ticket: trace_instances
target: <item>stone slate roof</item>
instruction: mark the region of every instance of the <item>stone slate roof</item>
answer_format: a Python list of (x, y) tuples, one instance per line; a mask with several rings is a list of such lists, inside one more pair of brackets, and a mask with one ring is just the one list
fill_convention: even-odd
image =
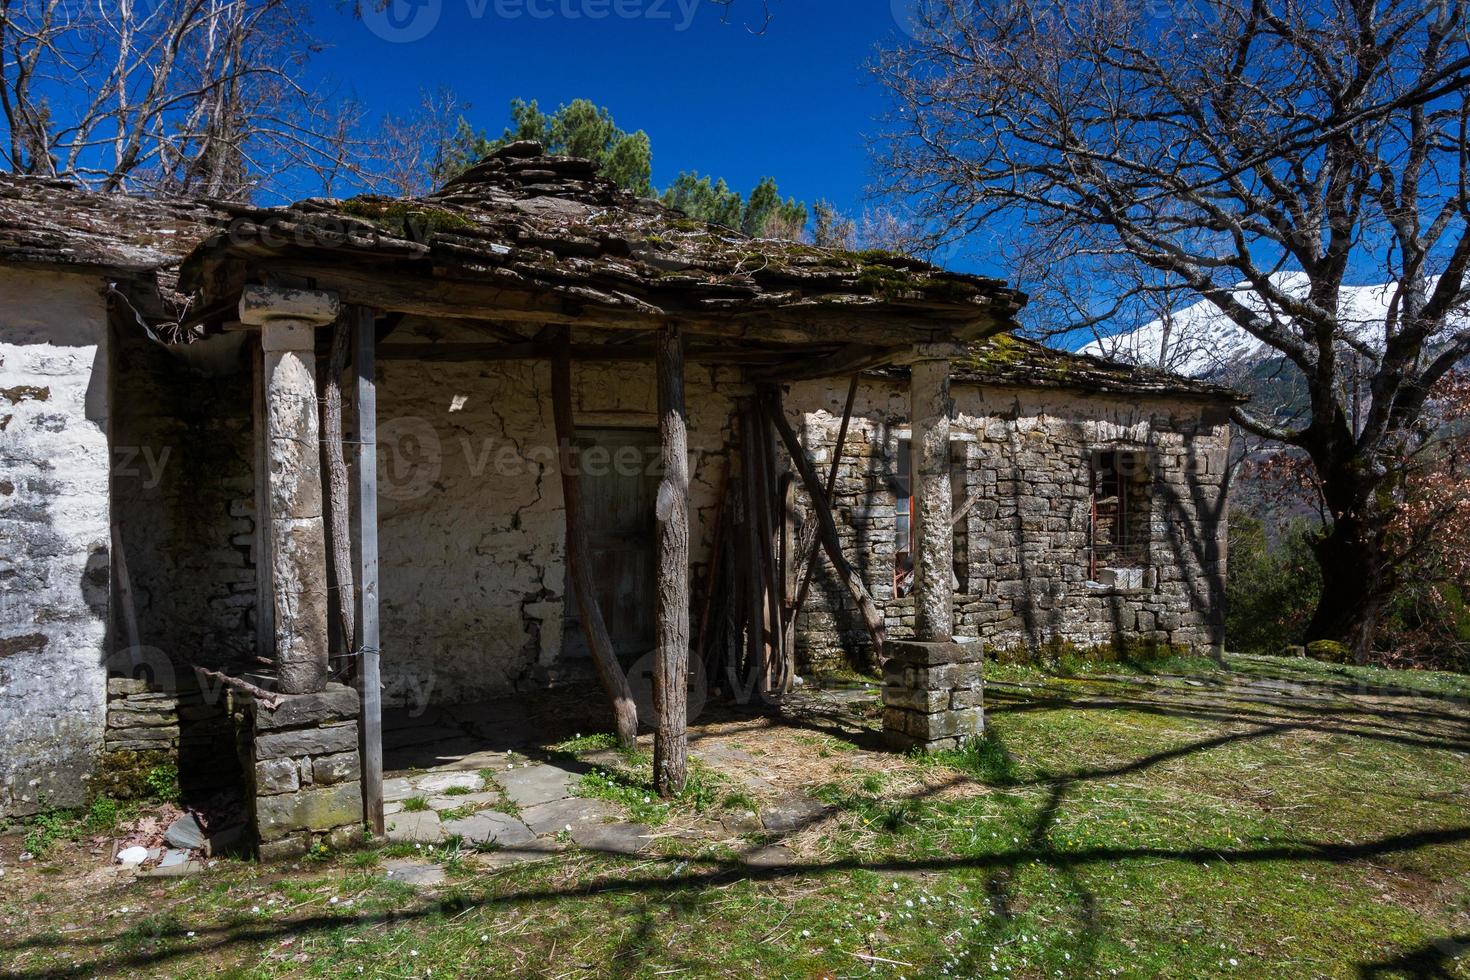
[(1020, 387), (1061, 388), (1087, 392), (1203, 398), (1243, 403), (1250, 399), (1235, 389), (1154, 369), (1119, 363), (1088, 355), (1059, 351), (1028, 339), (1011, 335), (1000, 335), (972, 345), (970, 357), (955, 362), (952, 375), (955, 382)]
[(30, 263), (118, 273), (145, 272), (177, 265), (185, 255), (227, 221), (227, 214), (218, 206), (202, 202), (157, 200), (90, 192), (69, 181), (41, 177), (0, 174), (0, 262)]
[(783, 241), (753, 239), (733, 230), (696, 221), (657, 202), (640, 199), (599, 176), (592, 161), (545, 154), (540, 144), (525, 142), (508, 145), (429, 196), (417, 199), (364, 196), (348, 200), (309, 199), (284, 208), (237, 209), (229, 233), (207, 240), (184, 268), (185, 287), (210, 283), (217, 262), (232, 258), (391, 268), (396, 273), (416, 267), (438, 279), (478, 280), (511, 290), (549, 291), (607, 308), (656, 315), (695, 315), (809, 307), (837, 313), (839, 308), (907, 308), (938, 320), (989, 320), (1005, 327), (1026, 298), (998, 280), (949, 272), (920, 261), (881, 252), (843, 252)]

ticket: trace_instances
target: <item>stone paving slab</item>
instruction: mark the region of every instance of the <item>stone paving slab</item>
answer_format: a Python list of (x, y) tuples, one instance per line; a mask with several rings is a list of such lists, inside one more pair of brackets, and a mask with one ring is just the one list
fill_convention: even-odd
[(521, 812), (523, 822), (538, 834), (553, 834), (563, 831), (569, 826), (575, 827), (590, 822), (600, 823), (617, 816), (617, 809), (604, 800), (577, 798), (556, 800), (527, 808)]
[(393, 815), (387, 822), (386, 836), (391, 842), (436, 843), (444, 838), (444, 830), (438, 814), (430, 811), (404, 812)]
[(580, 780), (580, 775), (549, 764), (542, 764), (505, 770), (497, 774), (497, 780), (504, 789), (508, 798), (521, 807), (530, 807), (566, 798), (572, 795), (572, 790)]
[(427, 800), (429, 808), (437, 812), (455, 809), (466, 806), (477, 807), (491, 806), (500, 802), (500, 794), (496, 792), (480, 792), (448, 796), (434, 796)]
[(494, 844), (504, 846), (527, 845), (536, 839), (536, 834), (522, 822), (505, 814), (489, 811), (483, 811), (462, 819), (447, 822), (443, 826), (447, 834), (458, 835), (471, 844)]
[(493, 871), (521, 864), (547, 860), (564, 851), (564, 846), (554, 840), (536, 839), (520, 845), (499, 847), (494, 851), (470, 854), (466, 859), (486, 871)]
[(399, 802), (413, 796), (415, 791), (409, 780), (403, 776), (389, 779), (385, 779), (383, 783), (383, 794), (385, 802)]
[(652, 847), (651, 830), (647, 825), (630, 823), (602, 823), (585, 822), (572, 825), (571, 835), (574, 842), (584, 849), (610, 854), (635, 855), (646, 852)]
[(439, 865), (408, 859), (396, 859), (383, 862), (384, 878), (420, 888), (432, 887), (443, 883), (446, 879), (445, 869)]
[(435, 772), (413, 780), (414, 787), (419, 794), (429, 796), (441, 795), (448, 789), (465, 789), (473, 793), (485, 790), (485, 780), (478, 772)]
[(826, 817), (832, 808), (816, 800), (801, 795), (790, 795), (763, 809), (760, 815), (761, 822), (765, 830), (772, 833), (788, 833), (805, 829), (819, 822)]

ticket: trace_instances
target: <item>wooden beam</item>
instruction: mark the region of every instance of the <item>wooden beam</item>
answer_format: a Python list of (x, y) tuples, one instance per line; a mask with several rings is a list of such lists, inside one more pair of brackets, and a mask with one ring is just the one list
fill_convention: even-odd
[(837, 573), (859, 606), (866, 626), (875, 644), (880, 660), (886, 641), (886, 628), (882, 611), (876, 605), (857, 571), (842, 552), (840, 539), (830, 505), (825, 495), (823, 486), (807, 451), (802, 447), (784, 413), (778, 410), (770, 413), (775, 426), (800, 474), (812, 503), (819, 525), (819, 537)]
[(332, 327), (331, 346), (323, 384), (322, 413), (323, 452), (326, 474), (328, 533), (336, 589), (334, 606), (337, 613), (343, 645), (348, 653), (355, 648), (356, 626), (354, 584), (355, 578), (351, 557), (350, 486), (344, 450), (342, 376), (346, 369), (352, 328), (345, 317), (339, 317)]
[(508, 323), (556, 324), (651, 331), (676, 318), (686, 337), (703, 336), (777, 343), (858, 343), (883, 348), (979, 338), (1011, 328), (1011, 310), (987, 307), (911, 306), (861, 296), (846, 302), (828, 302), (816, 297), (803, 302), (769, 306), (701, 307), (700, 296), (658, 295), (657, 300), (569, 285), (561, 288), (530, 284), (511, 276), (504, 285), (491, 276), (474, 279), (436, 275), (420, 266), (411, 273), (373, 264), (335, 264), (263, 257), (256, 274), (268, 274), (286, 281), (314, 282), (318, 288), (334, 290), (343, 301), (395, 312), (453, 319), (496, 320)]
[[(378, 352), (379, 361), (464, 362), (484, 362), (541, 359), (552, 359), (556, 353), (554, 345), (525, 342), (510, 344), (472, 343), (402, 343), (382, 345)], [(794, 355), (808, 355), (815, 351), (826, 354), (831, 345), (806, 346), (793, 345), (762, 350), (698, 349), (686, 351), (686, 361), (738, 365), (772, 365), (791, 361)], [(570, 353), (573, 361), (646, 363), (655, 357), (654, 346), (641, 344), (571, 344)]]
[(273, 551), (271, 534), (268, 474), (269, 470), (268, 434), (266, 429), (264, 356), (258, 335), (249, 341), (253, 372), (253, 395), (252, 416), (255, 444), (254, 464), (255, 482), (255, 559), (257, 580), (256, 595), (256, 654), (260, 660), (273, 663), (275, 658), (274, 598), (272, 588)]
[(579, 467), (572, 456), (576, 450), (576, 430), (573, 410), (569, 329), (561, 328), (559, 336), (553, 343), (558, 355), (552, 360), (552, 400), (565, 514), (567, 567), (580, 612), (580, 621), (600, 679), (611, 700), (619, 742), (627, 748), (635, 745), (638, 728), (637, 711), (628, 679), (620, 666), (598, 602), (595, 578), (591, 563), (591, 546), (584, 520)]
[(669, 324), (658, 335), (656, 364), (660, 439), (663, 476), (657, 492), (656, 517), (657, 580), (656, 585), (656, 654), (654, 674), (654, 694), (659, 716), (655, 742), (654, 785), (661, 796), (670, 797), (684, 790), (688, 770), (687, 705), (689, 669), (689, 603), (688, 448), (684, 377), (683, 334), (677, 325)]
[(356, 579), (359, 584), (360, 606), (358, 620), (360, 627), (358, 674), (362, 703), (360, 725), (363, 799), (366, 822), (376, 836), (384, 833), (383, 769), (379, 616), (379, 598), (375, 359), (375, 325), (373, 311), (356, 307), (348, 312), (354, 335), (354, 387), (357, 436), (358, 527), (359, 563)]

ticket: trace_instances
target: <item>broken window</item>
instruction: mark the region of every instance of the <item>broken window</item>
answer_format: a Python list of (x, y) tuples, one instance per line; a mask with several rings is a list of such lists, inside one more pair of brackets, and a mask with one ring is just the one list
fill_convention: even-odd
[[(898, 445), (896, 470), (892, 483), (895, 500), (895, 521), (893, 594), (895, 598), (909, 595), (913, 587), (915, 539), (914, 504), (912, 489), (912, 451), (910, 439), (900, 439)], [(954, 588), (961, 593), (965, 592), (968, 582), (968, 537), (966, 523), (958, 518), (954, 526)], [(952, 501), (956, 508), (961, 508), (966, 498), (967, 457), (962, 442), (951, 441), (951, 458)]]
[(1145, 454), (1137, 451), (1103, 450), (1091, 454), (1090, 547), (1090, 577), (1093, 581), (1141, 587), (1143, 569), (1147, 563), (1150, 537), (1150, 487)]

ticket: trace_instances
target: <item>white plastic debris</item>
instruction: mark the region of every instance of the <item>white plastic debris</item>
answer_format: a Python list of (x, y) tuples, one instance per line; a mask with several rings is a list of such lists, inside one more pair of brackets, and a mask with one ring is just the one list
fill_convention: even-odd
[(125, 849), (118, 853), (117, 860), (123, 867), (135, 867), (142, 864), (149, 856), (149, 850), (140, 846), (134, 846)]

